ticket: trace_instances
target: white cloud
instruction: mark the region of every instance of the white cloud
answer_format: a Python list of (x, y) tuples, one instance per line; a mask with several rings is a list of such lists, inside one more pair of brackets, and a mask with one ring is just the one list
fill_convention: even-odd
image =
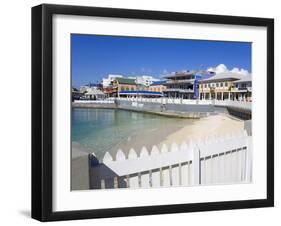
[(227, 67), (223, 64), (219, 64), (219, 65), (215, 67), (211, 67), (207, 69), (207, 71), (211, 71), (216, 73), (220, 73), (227, 72), (228, 71)]
[(231, 72), (243, 75), (250, 75), (248, 71), (247, 70), (242, 68), (240, 69), (236, 67), (234, 67), (234, 68), (230, 70), (226, 67), (227, 66), (223, 64), (219, 64), (219, 65), (215, 67), (211, 67), (207, 69), (207, 71), (211, 71), (216, 73), (218, 74), (220, 73)]

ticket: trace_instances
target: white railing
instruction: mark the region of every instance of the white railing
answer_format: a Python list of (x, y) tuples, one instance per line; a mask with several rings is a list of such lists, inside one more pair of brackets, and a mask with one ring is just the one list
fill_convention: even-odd
[(189, 83), (193, 84), (195, 80), (196, 79), (183, 79), (179, 80), (170, 80), (166, 81), (167, 84), (171, 84), (184, 83)]
[(163, 97), (161, 98), (151, 98), (135, 97), (132, 97), (128, 98), (110, 98), (103, 100), (77, 100), (73, 101), (76, 103), (101, 104), (113, 104), (115, 101), (115, 99), (120, 100), (134, 102), (152, 103), (169, 104), (191, 104), (196, 105), (194, 104), (205, 105), (213, 105), (217, 106), (234, 107), (248, 110), (252, 110), (251, 109), (252, 102), (243, 101), (223, 100), (194, 100), (190, 99), (170, 98)]
[(137, 102), (152, 103), (171, 104), (190, 104), (209, 105), (221, 106), (230, 107), (234, 107), (244, 109), (251, 110), (251, 108), (252, 102), (243, 101), (223, 100), (196, 100), (190, 99), (172, 98), (168, 98), (164, 97), (160, 98), (151, 98), (135, 97), (132, 97), (128, 98), (116, 98), (119, 100), (132, 101)]
[(76, 100), (73, 102), (78, 103), (86, 103), (101, 104), (110, 104), (114, 103), (114, 100), (109, 100), (105, 99), (107, 100)]
[[(176, 186), (185, 186), (215, 184), (236, 183), (250, 182), (251, 178), (252, 156), (251, 139), (244, 130), (243, 133), (221, 137), (211, 137), (207, 139), (188, 143), (184, 142), (179, 145), (174, 143), (169, 147), (165, 144), (159, 149), (155, 145), (150, 152), (144, 146), (138, 155), (134, 149), (130, 150), (127, 157), (122, 150), (118, 150), (114, 160), (111, 155), (107, 152), (103, 158), (102, 164), (95, 160), (97, 164), (91, 168), (92, 176), (91, 180), (95, 182), (95, 188), (124, 188), (128, 187), (133, 188), (163, 187)], [(93, 153), (92, 158), (95, 158)]]

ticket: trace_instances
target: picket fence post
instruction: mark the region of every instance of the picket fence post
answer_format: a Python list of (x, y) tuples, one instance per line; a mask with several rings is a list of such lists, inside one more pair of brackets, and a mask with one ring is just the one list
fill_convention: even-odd
[[(150, 186), (150, 173), (148, 172), (142, 172), (140, 176), (140, 183), (142, 188), (149, 188)], [(144, 145), (144, 147), (142, 147), (139, 158), (141, 159), (146, 158), (150, 155), (149, 154), (147, 149)]]
[[(151, 170), (151, 186), (154, 187), (160, 187), (160, 169), (155, 169), (157, 170)], [(154, 145), (152, 148), (150, 155), (152, 157), (157, 157), (155, 158), (159, 157), (160, 153), (157, 147), (157, 146)]]
[[(131, 188), (138, 188), (139, 186), (139, 176), (137, 171), (136, 175), (132, 176), (129, 177), (129, 183)], [(128, 159), (137, 159), (137, 154), (133, 148), (132, 148), (129, 150)]]
[(246, 157), (246, 179), (245, 177), (246, 182), (251, 182), (252, 180), (252, 141), (251, 137), (247, 137), (247, 143), (246, 141), (247, 147), (246, 152), (247, 150)]
[(192, 168), (192, 185), (197, 185), (201, 184), (200, 177), (200, 173), (201, 175), (200, 170), (201, 172), (200, 165), (201, 165), (200, 162), (200, 151), (198, 147), (194, 146), (193, 151)]
[[(162, 181), (161, 185), (164, 187), (169, 187), (171, 185), (170, 182), (170, 171), (169, 166), (164, 167), (166, 168), (162, 168)], [(163, 144), (161, 148), (161, 154), (164, 154), (168, 152), (168, 146), (165, 144)]]

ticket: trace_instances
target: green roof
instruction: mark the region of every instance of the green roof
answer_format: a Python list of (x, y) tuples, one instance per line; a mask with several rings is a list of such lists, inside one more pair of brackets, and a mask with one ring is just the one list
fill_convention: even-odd
[(125, 84), (136, 85), (135, 79), (125, 78), (116, 78), (115, 81), (116, 79), (119, 83), (120, 84)]

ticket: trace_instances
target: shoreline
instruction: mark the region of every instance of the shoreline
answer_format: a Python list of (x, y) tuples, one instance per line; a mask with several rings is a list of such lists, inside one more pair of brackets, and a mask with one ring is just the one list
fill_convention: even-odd
[(200, 118), (208, 116), (208, 113), (194, 112), (185, 112), (177, 111), (179, 112), (171, 111), (154, 111), (143, 109), (139, 109), (131, 107), (126, 107), (118, 106), (114, 104), (90, 104), (92, 103), (86, 104), (80, 104), (72, 103), (72, 108), (80, 108), (99, 109), (109, 109), (124, 110), (136, 112), (144, 113), (162, 116), (167, 117), (181, 118), (190, 119), (200, 119)]
[(159, 102), (153, 102), (131, 101), (120, 100), (113, 103), (82, 103), (72, 102), (72, 107), (76, 108), (115, 109), (121, 109), (131, 111), (147, 113), (149, 114), (160, 115), (168, 117), (173, 117), (195, 119), (199, 119), (208, 116), (212, 114), (226, 113), (233, 116), (246, 120), (251, 120), (251, 107), (249, 110), (249, 106), (240, 105), (236, 102), (231, 105), (227, 104), (224, 105), (219, 102), (211, 104), (207, 103), (200, 104), (197, 101), (189, 104), (183, 104), (167, 103), (163, 104)]
[[(191, 140), (196, 140), (200, 139), (203, 140), (212, 135), (216, 136), (220, 136), (226, 134), (234, 133), (240, 131), (244, 130), (244, 121), (235, 118), (222, 113), (220, 114), (212, 115), (196, 120), (184, 119), (180, 122), (187, 121), (183, 124), (179, 125), (168, 126), (164, 125), (163, 127), (156, 129), (148, 131), (142, 131), (135, 135), (130, 136), (126, 139), (120, 141), (118, 144), (106, 151), (110, 153), (114, 159), (118, 149), (121, 149), (127, 157), (130, 149), (133, 148), (139, 156), (142, 147), (145, 146), (150, 153), (151, 150), (154, 144), (157, 146), (160, 151), (163, 144), (169, 146), (173, 143), (177, 143), (179, 145), (184, 141), (188, 143)], [(72, 141), (72, 159), (77, 156), (85, 154), (94, 153), (95, 151), (85, 147)], [(104, 157), (97, 153), (96, 153), (98, 158), (101, 160)]]

